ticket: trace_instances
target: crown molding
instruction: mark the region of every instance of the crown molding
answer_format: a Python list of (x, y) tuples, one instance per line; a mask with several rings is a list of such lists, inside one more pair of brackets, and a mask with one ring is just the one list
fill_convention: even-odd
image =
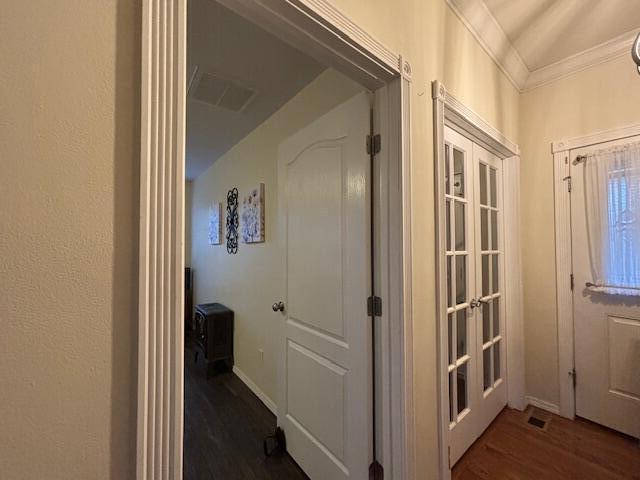
[(638, 33), (636, 29), (625, 33), (608, 41), (554, 63), (531, 72), (526, 82), (524, 91), (528, 91), (586, 69), (613, 59), (626, 54), (630, 54), (633, 43)]
[(449, 6), (496, 64), (519, 91), (523, 90), (530, 72), (517, 51), (513, 46), (502, 28), (482, 0), (446, 0)]
[(445, 0), (450, 7), (500, 69), (520, 92), (526, 92), (626, 54), (630, 52), (634, 41), (638, 33), (637, 30), (630, 31), (608, 41), (541, 68), (530, 71), (496, 19), (482, 0)]
[(631, 137), (640, 136), (640, 123), (636, 123), (587, 135), (552, 142), (551, 149), (553, 154), (559, 153), (576, 149)]

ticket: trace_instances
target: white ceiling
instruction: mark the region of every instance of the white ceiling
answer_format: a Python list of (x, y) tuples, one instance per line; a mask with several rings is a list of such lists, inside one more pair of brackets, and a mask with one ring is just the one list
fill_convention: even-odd
[(212, 73), (255, 91), (255, 96), (241, 112), (234, 112), (196, 100), (190, 94), (187, 98), (186, 168), (186, 179), (193, 179), (199, 175), (221, 156), (264, 121), (322, 72), (325, 67), (212, 0), (188, 0), (187, 79), (191, 78), (197, 65), (197, 73), (192, 89), (197, 87), (197, 79), (204, 73)]
[(483, 0), (530, 71), (534, 71), (570, 56), (599, 45), (635, 29), (640, 31), (640, 0)]

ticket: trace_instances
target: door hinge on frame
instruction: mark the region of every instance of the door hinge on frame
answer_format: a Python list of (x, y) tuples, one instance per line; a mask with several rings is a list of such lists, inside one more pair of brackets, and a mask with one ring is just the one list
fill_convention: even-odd
[(572, 272), (570, 275), (570, 287), (572, 292), (574, 289), (574, 283), (575, 285), (574, 279), (575, 281), (574, 275)]
[(568, 191), (570, 194), (572, 191), (572, 178), (571, 176), (567, 176), (563, 178), (563, 181), (567, 181), (567, 185)]
[(577, 374), (575, 368), (568, 372), (570, 373), (568, 374), (572, 377), (573, 387), (575, 391), (577, 380)]
[(381, 134), (376, 134), (374, 135), (367, 135), (366, 140), (366, 144), (367, 154), (371, 155), (375, 155), (381, 152)]
[(372, 480), (384, 480), (384, 473), (382, 465), (377, 461), (377, 460), (370, 464), (369, 469), (369, 479)]
[(370, 296), (367, 300), (367, 315), (371, 317), (382, 317), (382, 299), (377, 296)]

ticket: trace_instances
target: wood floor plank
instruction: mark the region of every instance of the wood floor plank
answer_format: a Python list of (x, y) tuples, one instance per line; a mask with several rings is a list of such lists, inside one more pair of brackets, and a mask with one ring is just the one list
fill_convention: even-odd
[(457, 480), (620, 480), (640, 480), (640, 446), (637, 441), (590, 422), (580, 419), (573, 421), (552, 414), (547, 429), (542, 430), (528, 424), (529, 410), (522, 412), (506, 408), (452, 469), (452, 479)]
[(195, 364), (193, 352), (189, 346), (185, 350), (185, 389), (184, 480), (308, 480), (307, 476), (288, 455), (269, 457), (264, 456), (262, 445), (263, 438), (272, 433), (276, 425), (276, 418), (234, 373), (226, 372), (208, 376), (202, 358)]

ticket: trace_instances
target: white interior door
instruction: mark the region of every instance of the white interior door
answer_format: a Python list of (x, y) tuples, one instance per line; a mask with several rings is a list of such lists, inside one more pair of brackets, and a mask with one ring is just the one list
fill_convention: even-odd
[[(624, 433), (640, 438), (640, 297), (593, 292), (585, 286), (587, 282), (594, 282), (589, 251), (590, 238), (588, 233), (585, 176), (586, 162), (571, 165), (572, 190), (571, 197), (572, 246), (574, 282), (573, 294), (576, 385), (576, 414)], [(640, 222), (640, 170), (622, 179), (613, 172), (602, 180), (606, 182), (608, 204), (603, 206), (611, 233), (611, 241), (619, 242), (620, 251), (615, 252), (611, 261), (616, 263), (621, 271), (633, 267), (629, 262), (640, 264), (640, 240), (628, 237), (627, 226), (633, 227), (633, 222)], [(627, 139), (623, 142), (613, 142), (571, 152), (570, 159), (587, 154), (591, 151), (631, 141)], [(630, 211), (630, 215), (618, 215), (620, 195), (626, 195)]]
[(504, 321), (504, 303), (502, 299), (503, 263), (502, 194), (502, 169), (501, 160), (459, 133), (447, 127), (445, 131), (445, 161), (446, 233), (448, 361), (449, 397), (449, 433), (450, 461), (452, 466), (479, 436), (506, 404), (506, 383), (503, 376), (505, 362)]
[(278, 409), (278, 423), (286, 432), (288, 452), (312, 479), (367, 479), (372, 450), (371, 367), (371, 323), (366, 310), (366, 301), (371, 286), (370, 251), (370, 160), (365, 148), (365, 140), (370, 128), (370, 99), (362, 92), (304, 128), (281, 144), (279, 150), (279, 173), (280, 209), (284, 237), (285, 279), (285, 323), (282, 347), (282, 365)]

